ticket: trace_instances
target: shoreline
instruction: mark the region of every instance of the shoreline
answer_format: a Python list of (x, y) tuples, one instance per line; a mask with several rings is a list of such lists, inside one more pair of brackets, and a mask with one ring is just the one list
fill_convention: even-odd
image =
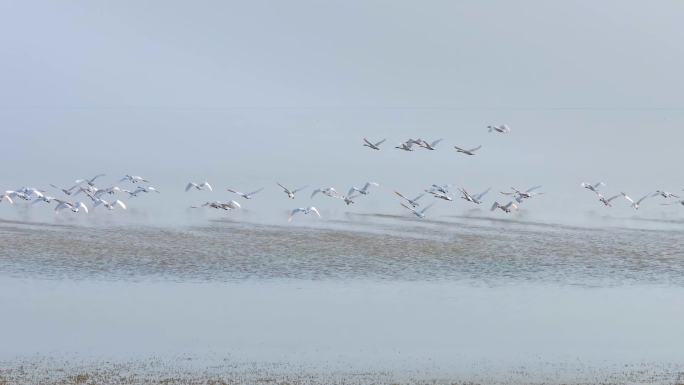
[(279, 362), (240, 362), (229, 357), (205, 359), (186, 356), (171, 358), (150, 357), (131, 360), (83, 360), (73, 357), (67, 359), (41, 356), (11, 361), (0, 361), (0, 384), (24, 385), (45, 384), (77, 385), (82, 384), (96, 385), (105, 384), (128, 385), (265, 384), (302, 385), (337, 384), (377, 384), (420, 385), (435, 384), (505, 385), (542, 384), (552, 385), (609, 384), (681, 384), (684, 379), (684, 365), (671, 363), (626, 363), (602, 366), (594, 366), (577, 361), (569, 362), (538, 362), (531, 365), (515, 365), (499, 369), (491, 362), (482, 362), (476, 367), (461, 372), (439, 368), (425, 368), (417, 370), (377, 369), (338, 364), (326, 368)]

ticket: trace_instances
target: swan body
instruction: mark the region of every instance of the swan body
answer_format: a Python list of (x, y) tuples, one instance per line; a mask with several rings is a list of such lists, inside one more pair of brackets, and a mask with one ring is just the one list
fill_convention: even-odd
[(486, 127), (490, 130), (487, 132), (495, 132), (502, 133), (506, 134), (511, 132), (511, 130), (509, 126), (505, 124), (501, 124), (503, 125), (495, 126), (488, 126)]
[(497, 209), (500, 209), (506, 213), (511, 213), (512, 210), (518, 208), (518, 206), (512, 201), (505, 205), (500, 204), (500, 203), (495, 201), (490, 210), (493, 211)]
[(597, 193), (599, 200), (602, 203), (607, 207), (612, 207), (612, 206), (611, 202), (615, 199), (621, 196), (620, 194), (613, 196), (609, 198), (606, 198), (599, 193)]
[(143, 182), (148, 183), (150, 182), (146, 179), (140, 176), (130, 175), (126, 174), (119, 182), (128, 181), (132, 183), (136, 183)]
[(362, 145), (368, 147), (374, 150), (380, 150), (380, 145), (386, 141), (386, 139), (383, 139), (375, 143), (370, 142), (367, 138), (363, 138), (364, 142), (366, 142)]
[(321, 218), (321, 214), (317, 208), (313, 206), (308, 206), (310, 207), (302, 208), (297, 208), (291, 211), (290, 216), (289, 214), (288, 222), (292, 221), (294, 216), (299, 213), (306, 215), (313, 213), (317, 215), (320, 219)]
[(369, 190), (371, 186), (375, 186), (375, 187), (379, 186), (379, 184), (375, 182), (367, 182), (362, 188), (352, 187), (350, 189), (348, 193), (349, 196), (355, 192), (357, 192), (362, 195), (367, 195), (369, 194)]
[(243, 193), (233, 189), (229, 188), (227, 188), (227, 191), (234, 193), (244, 198), (245, 199), (252, 199), (254, 195), (255, 195), (264, 189), (265, 188), (261, 188), (252, 192), (248, 193)]
[(205, 190), (213, 191), (213, 187), (206, 181), (202, 182), (204, 183), (199, 184), (194, 182), (190, 182), (186, 185), (185, 190), (187, 192), (191, 189), (193, 188), (200, 191)]
[(492, 189), (490, 188), (478, 194), (474, 195), (469, 194), (464, 188), (458, 188), (462, 195), (461, 198), (469, 202), (470, 202), (477, 204), (481, 204), (482, 202), (482, 198)]
[(598, 193), (600, 187), (605, 186), (605, 183), (603, 182), (599, 182), (592, 184), (587, 183), (583, 182), (582, 184), (581, 182), (581, 186), (587, 189), (596, 193)]
[(501, 194), (506, 195), (513, 195), (515, 199), (518, 203), (522, 203), (524, 199), (529, 199), (537, 195), (544, 195), (542, 193), (534, 191), (542, 187), (543, 186), (534, 186), (525, 191), (521, 191), (512, 186), (511, 188), (514, 192), (501, 192)]
[(637, 211), (640, 207), (642, 202), (646, 199), (652, 196), (652, 194), (649, 194), (645, 195), (637, 201), (634, 201), (633, 199), (623, 192), (621, 192), (621, 194), (630, 204), (631, 202), (631, 207)]
[(127, 208), (125, 204), (120, 200), (116, 199), (115, 201), (111, 202), (101, 199), (97, 199), (94, 204), (93, 207), (98, 207), (96, 206), (102, 205), (109, 210), (113, 210), (117, 207), (119, 207), (124, 210), (128, 209)]
[(232, 200), (228, 202), (214, 201), (205, 203), (200, 206), (192, 206), (192, 208), (210, 207), (210, 208), (226, 210), (227, 211), (236, 209), (241, 208), (240, 204), (237, 202), (233, 200)]
[(482, 145), (480, 145), (476, 147), (471, 149), (466, 149), (456, 146), (453, 147), (457, 150), (457, 152), (472, 156), (475, 155), (475, 152), (482, 148)]
[(413, 142), (423, 148), (429, 150), (436, 150), (436, 146), (444, 139), (438, 139), (430, 143), (420, 138)]
[(417, 210), (416, 208), (409, 206), (401, 202), (401, 206), (407, 209), (413, 214), (417, 217), (421, 219), (424, 219), (427, 211), (429, 209), (435, 204), (433, 203), (427, 206), (421, 210)]
[(78, 185), (82, 184), (84, 182), (90, 186), (94, 186), (94, 183), (96, 179), (100, 177), (105, 176), (105, 174), (98, 174), (91, 178), (87, 178), (79, 179), (74, 182), (75, 183)]
[(311, 197), (312, 198), (319, 193), (320, 193), (329, 197), (333, 197), (333, 198), (341, 196), (333, 187), (321, 187), (323, 188), (316, 189), (312, 192)]
[(58, 199), (54, 199), (58, 203), (54, 210), (56, 214), (57, 213), (64, 209), (68, 209), (75, 213), (82, 211), (88, 214), (88, 209), (86, 205), (82, 202), (76, 202), (74, 203)]
[(279, 186), (280, 186), (290, 199), (294, 199), (296, 193), (306, 188), (308, 186), (306, 186), (291, 190), (287, 188), (281, 184), (279, 183), (275, 183)]
[(412, 199), (410, 199), (403, 195), (397, 191), (394, 191), (394, 193), (403, 199), (413, 207), (415, 208), (419, 206), (418, 200), (424, 196), (426, 194), (424, 193), (423, 193)]

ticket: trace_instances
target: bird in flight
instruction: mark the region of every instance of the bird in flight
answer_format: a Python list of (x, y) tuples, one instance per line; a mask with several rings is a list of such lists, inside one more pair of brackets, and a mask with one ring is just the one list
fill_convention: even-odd
[(593, 184), (586, 183), (582, 182), (584, 183), (581, 183), (581, 186), (587, 189), (596, 193), (598, 193), (598, 189), (603, 186), (605, 186), (605, 183), (603, 182), (599, 182), (592, 185)]
[(367, 195), (369, 194), (369, 190), (371, 186), (375, 186), (375, 187), (379, 186), (379, 184), (375, 182), (368, 182), (361, 188), (360, 188), (352, 186), (349, 191), (347, 195), (351, 195), (355, 192), (357, 192), (363, 195)]
[(677, 195), (666, 191), (657, 190), (652, 196), (654, 197), (656, 196), (660, 196), (664, 198), (679, 198), (681, 197)]
[(187, 193), (190, 189), (194, 188), (201, 191), (206, 189), (210, 191), (214, 191), (211, 185), (206, 181), (204, 183), (198, 184), (194, 182), (189, 182), (186, 186), (185, 190)]
[(229, 188), (227, 188), (227, 191), (234, 193), (238, 195), (239, 195), (245, 199), (252, 199), (254, 195), (258, 193), (264, 189), (265, 188), (261, 188), (252, 192), (248, 193), (243, 193), (233, 189)]
[(423, 193), (412, 199), (410, 199), (403, 195), (399, 192), (398, 191), (394, 191), (396, 195), (397, 195), (409, 203), (414, 208), (419, 206), (418, 200), (424, 196), (426, 194), (424, 193)]
[(489, 188), (482, 192), (476, 195), (472, 195), (467, 192), (464, 188), (458, 188), (462, 195), (461, 198), (465, 200), (476, 204), (481, 204), (482, 202), (482, 198), (492, 189), (490, 188)]
[(301, 213), (307, 215), (311, 213), (317, 214), (316, 215), (320, 218), (321, 216), (319, 211), (316, 207), (312, 206), (310, 206), (306, 208), (297, 208), (293, 210), (292, 211), (289, 216), (288, 221), (290, 223), (293, 219), (294, 215)]
[(503, 125), (495, 126), (488, 126), (486, 127), (490, 130), (487, 132), (509, 133), (512, 131), (511, 130), (509, 126), (505, 124), (501, 124)]
[(288, 198), (293, 199), (295, 198), (295, 194), (300, 191), (307, 187), (307, 186), (302, 187), (292, 190), (289, 189), (279, 183), (276, 184), (281, 187), (286, 194), (287, 194)]
[(76, 180), (74, 183), (79, 184), (85, 182), (90, 186), (94, 186), (94, 181), (98, 178), (106, 175), (104, 174), (98, 174), (91, 178), (85, 178)]
[(621, 193), (627, 201), (631, 203), (631, 207), (635, 209), (636, 210), (638, 210), (642, 202), (646, 199), (652, 196), (652, 194), (649, 194), (645, 195), (637, 201), (635, 202), (633, 199), (623, 192), (621, 192)]
[(479, 146), (471, 149), (464, 149), (460, 147), (456, 146), (453, 147), (457, 150), (457, 152), (462, 153), (468, 155), (475, 155), (475, 152), (482, 148), (482, 145)]
[(501, 205), (500, 203), (495, 201), (491, 208), (491, 212), (497, 209), (500, 209), (506, 213), (511, 213), (512, 210), (518, 208), (518, 206), (512, 201), (505, 205)]
[(149, 183), (150, 182), (146, 179), (140, 176), (135, 176), (126, 174), (120, 181), (120, 182), (124, 181), (128, 181), (132, 183), (136, 183), (141, 182)]
[(311, 197), (312, 198), (319, 193), (321, 193), (326, 196), (336, 198), (334, 197), (338, 197), (341, 195), (332, 187), (321, 187), (323, 188), (316, 189), (312, 192)]
[(443, 139), (438, 139), (430, 143), (424, 140), (419, 138), (418, 140), (412, 141), (419, 146), (428, 150), (436, 150), (436, 145), (440, 143)]
[(413, 146), (415, 143), (416, 142), (411, 139), (406, 142), (400, 143), (399, 146), (394, 147), (396, 148), (405, 151), (414, 151), (413, 148)]
[(514, 195), (515, 199), (518, 203), (522, 203), (523, 200), (531, 198), (536, 195), (541, 195), (544, 193), (536, 192), (535, 191), (543, 186), (534, 186), (523, 192), (511, 186), (512, 192), (501, 192), (501, 194), (506, 195)]
[(383, 139), (378, 142), (374, 143), (370, 142), (367, 138), (363, 138), (364, 142), (366, 142), (362, 145), (368, 147), (374, 150), (380, 150), (380, 145), (384, 143), (386, 140), (387, 139)]
[(613, 196), (609, 198), (605, 198), (604, 196), (597, 192), (597, 196), (598, 196), (600, 202), (602, 203), (607, 207), (612, 207), (612, 204), (609, 202), (611, 202), (615, 199), (621, 196), (620, 194)]
[(405, 208), (407, 209), (416, 216), (421, 219), (425, 218), (425, 214), (427, 211), (429, 209), (435, 204), (433, 203), (427, 206), (421, 210), (418, 210), (405, 204), (402, 201), (400, 204)]

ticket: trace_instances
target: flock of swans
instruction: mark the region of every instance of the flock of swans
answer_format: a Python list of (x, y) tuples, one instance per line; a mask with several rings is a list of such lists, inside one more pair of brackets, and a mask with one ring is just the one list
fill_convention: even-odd
[(620, 193), (607, 198), (598, 190), (602, 187), (607, 185), (603, 182), (591, 184), (583, 182), (581, 186), (587, 189), (595, 194), (600, 202), (607, 207), (612, 207), (612, 201), (621, 197), (623, 197), (630, 205), (633, 209), (638, 210), (646, 199), (657, 197), (668, 199), (675, 198), (680, 200), (663, 203), (660, 205), (684, 205), (684, 200), (681, 200), (680, 196), (666, 191), (660, 190), (646, 194), (636, 201), (624, 192), (620, 192)]
[[(101, 206), (109, 210), (117, 208), (126, 210), (128, 206), (114, 195), (127, 194), (131, 199), (139, 195), (153, 192), (160, 193), (155, 187), (148, 185), (129, 189), (118, 186), (112, 186), (104, 188), (100, 188), (95, 185), (95, 181), (106, 175), (98, 174), (91, 178), (77, 179), (71, 187), (65, 188), (50, 184), (52, 188), (59, 191), (67, 197), (59, 198), (48, 195), (46, 191), (33, 187), (25, 187), (15, 190), (6, 190), (0, 197), (0, 202), (6, 201), (12, 205), (16, 199), (33, 202), (31, 204), (43, 203), (50, 204), (55, 203), (54, 212), (58, 213), (66, 208), (75, 213), (86, 213), (95, 208)], [(145, 179), (139, 176), (126, 175), (118, 182), (128, 182), (133, 185), (141, 182), (150, 183)], [(92, 202), (90, 209), (83, 201), (74, 201), (70, 199), (82, 194)]]
[[(65, 196), (60, 198), (47, 195), (46, 190), (30, 187), (5, 191), (0, 197), (0, 203), (6, 201), (12, 205), (17, 199), (37, 203), (54, 204), (55, 214), (66, 210), (76, 213), (88, 213), (98, 207), (103, 207), (108, 210), (127, 209), (127, 205), (119, 197), (127, 195), (130, 200), (144, 194), (160, 193), (145, 177), (127, 174), (118, 180), (119, 184), (106, 187), (99, 187), (95, 184), (105, 174), (99, 174), (89, 178), (77, 179), (71, 187), (65, 188), (53, 184), (49, 186)], [(393, 191), (400, 199), (399, 205), (418, 218), (424, 218), (436, 200), (450, 201), (459, 198), (476, 205), (481, 205), (485, 196), (490, 192), (490, 188), (478, 193), (471, 193), (461, 186), (452, 191), (452, 185), (443, 185), (433, 184), (417, 196), (410, 198), (398, 191)], [(607, 185), (603, 182), (593, 183), (581, 183), (581, 186), (595, 194), (601, 204), (607, 207), (612, 207), (613, 202), (620, 197), (624, 198), (635, 211), (639, 209), (646, 199), (658, 196), (669, 201), (661, 205), (684, 205), (684, 200), (677, 195), (666, 191), (658, 190), (635, 200), (623, 192), (609, 197), (604, 196), (600, 190)], [(346, 205), (354, 204), (356, 200), (368, 195), (380, 185), (376, 182), (368, 181), (362, 187), (351, 186), (345, 194), (330, 186), (324, 186), (311, 190), (310, 199), (314, 199), (318, 195), (342, 202)], [(543, 186), (534, 186), (523, 190), (512, 186), (509, 191), (500, 191), (501, 197), (508, 197), (511, 201), (501, 203), (495, 199), (491, 206), (490, 211), (500, 210), (506, 214), (518, 209), (523, 202), (543, 194), (539, 190)], [(434, 152), (443, 139), (428, 141), (421, 138), (405, 140), (394, 148), (404, 151), (413, 151), (419, 148)], [(229, 211), (242, 208), (240, 203), (233, 199), (225, 201), (208, 201), (190, 208), (208, 208)], [(313, 214), (320, 218), (321, 214), (318, 208), (313, 206), (295, 208), (290, 211), (288, 222), (292, 221), (295, 216)], [(190, 181), (186, 184), (185, 191), (214, 191), (212, 185), (206, 181), (199, 183)], [(233, 188), (226, 188), (226, 191), (245, 200), (253, 200), (264, 187), (245, 193)], [(296, 195), (309, 186), (293, 188), (287, 187), (278, 182), (277, 184), (289, 199), (295, 199)], [(363, 137), (363, 145), (375, 151), (380, 151), (387, 139), (383, 139), (375, 142)], [(470, 149), (454, 146), (457, 153), (473, 156), (483, 147), (479, 145)], [(510, 126), (504, 125), (487, 127), (490, 133), (507, 134), (511, 132)], [(433, 197), (432, 203), (422, 206), (420, 201), (425, 195)], [(75, 200), (77, 196), (82, 196), (83, 200)]]

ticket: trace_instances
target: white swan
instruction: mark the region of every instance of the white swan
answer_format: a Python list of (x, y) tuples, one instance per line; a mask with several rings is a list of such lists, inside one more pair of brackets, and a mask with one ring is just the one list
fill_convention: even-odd
[[(53, 203), (51, 202), (57, 199), (57, 198), (49, 196), (41, 195), (43, 196), (37, 197), (35, 198), (32, 203), (33, 204), (40, 203), (38, 202)], [(1, 196), (0, 198), (1, 200)]]
[(666, 191), (657, 190), (652, 196), (654, 197), (656, 196), (660, 196), (664, 198), (679, 198), (681, 197), (677, 195)]
[(621, 196), (620, 194), (613, 196), (609, 198), (606, 198), (599, 193), (597, 191), (597, 195), (598, 197), (600, 202), (604, 204), (604, 205), (608, 207), (612, 207), (612, 205), (610, 202), (617, 198)]
[(494, 202), (490, 210), (493, 211), (497, 209), (497, 208), (507, 213), (510, 213), (513, 209), (517, 209), (519, 207), (512, 201), (511, 200), (508, 204), (504, 205), (502, 205), (498, 202)]
[(323, 188), (316, 189), (312, 192), (311, 197), (312, 198), (319, 193), (320, 193), (329, 197), (333, 197), (333, 198), (341, 196), (333, 187), (321, 187)]
[(191, 206), (191, 208), (211, 207), (210, 208), (226, 210), (226, 211), (241, 208), (240, 204), (237, 202), (233, 200), (232, 200), (228, 202), (214, 201), (205, 203), (200, 206)]
[(433, 203), (427, 206), (421, 210), (418, 210), (414, 208), (404, 204), (405, 203), (401, 202), (401, 206), (407, 209), (413, 213), (413, 214), (419, 218), (423, 219), (424, 218), (427, 211), (429, 209), (435, 204)]
[(62, 188), (57, 186), (53, 184), (50, 184), (50, 186), (63, 192), (64, 194), (69, 196), (72, 195), (74, 189), (78, 188), (79, 186), (79, 184), (77, 184), (68, 189)]
[(227, 191), (234, 193), (238, 195), (239, 195), (245, 199), (252, 199), (254, 195), (258, 193), (264, 189), (263, 187), (259, 189), (249, 193), (243, 193), (233, 189), (229, 188), (227, 188)]
[(543, 195), (543, 193), (534, 191), (542, 187), (543, 186), (535, 186), (530, 188), (525, 191), (521, 191), (512, 186), (511, 188), (514, 192), (501, 192), (501, 194), (506, 195), (514, 195), (515, 199), (518, 203), (522, 203), (523, 200), (532, 198), (534, 196), (539, 195)]
[(302, 187), (292, 190), (289, 189), (285, 187), (281, 184), (277, 182), (277, 185), (280, 186), (290, 199), (294, 199), (296, 193), (306, 188), (307, 186)]
[(636, 202), (626, 194), (622, 191), (621, 193), (627, 201), (631, 203), (631, 207), (635, 209), (636, 210), (638, 210), (642, 202), (646, 199), (652, 196), (652, 194), (648, 194), (644, 196), (637, 201)]
[(150, 182), (146, 179), (140, 176), (130, 175), (126, 174), (120, 181), (128, 181), (132, 183), (136, 183), (141, 182), (149, 183)]
[(10, 195), (9, 195), (5, 193), (1, 195), (0, 196), (0, 204), (3, 200), (7, 200), (10, 204), (12, 204), (14, 203)]
[(453, 186), (446, 184), (448, 185), (441, 185), (433, 184), (429, 190), (431, 190), (427, 192), (437, 191), (443, 194), (449, 194), (449, 189)]
[(464, 188), (458, 188), (462, 195), (461, 198), (465, 200), (476, 204), (480, 204), (482, 203), (482, 199), (491, 189), (491, 187), (476, 195), (472, 195), (467, 192)]
[(413, 148), (414, 143), (416, 143), (412, 140), (409, 140), (409, 141), (402, 143), (401, 143), (397, 146), (395, 148), (405, 151), (414, 151)]
[(468, 150), (469, 149), (464, 149), (460, 147), (456, 146), (453, 147), (458, 151), (456, 152), (462, 153), (468, 155), (475, 155), (475, 152), (482, 148), (482, 145), (480, 145), (476, 147)]
[(354, 194), (353, 195), (343, 196), (339, 196), (338, 198), (342, 199), (346, 204), (347, 205), (353, 204), (356, 202), (352, 199), (354, 199), (360, 195)]
[(605, 186), (605, 183), (603, 182), (598, 182), (592, 185), (592, 184), (587, 183), (583, 182), (582, 184), (581, 182), (581, 186), (587, 189), (596, 193), (598, 193), (598, 191), (599, 187), (604, 186)]
[(369, 189), (372, 185), (376, 187), (380, 185), (379, 184), (375, 182), (368, 182), (362, 187), (364, 188), (359, 188), (352, 186), (347, 194), (350, 195), (355, 192), (357, 192), (361, 194), (362, 195), (368, 195), (369, 193)]
[(505, 124), (501, 124), (503, 125), (495, 126), (488, 126), (486, 127), (490, 130), (487, 132), (509, 133), (512, 131), (511, 130), (509, 126)]
[(190, 189), (194, 188), (201, 191), (206, 189), (210, 191), (213, 191), (213, 187), (206, 181), (202, 182), (204, 183), (198, 184), (194, 182), (189, 182), (186, 186), (185, 190), (187, 193)]
[(128, 193), (130, 197), (136, 197), (141, 193), (148, 193), (152, 192), (159, 193), (161, 192), (154, 187), (152, 186), (142, 187), (144, 186), (138, 186), (134, 191), (124, 190), (126, 189), (121, 189), (122, 192)]
[(117, 206), (125, 210), (128, 208), (126, 206), (121, 200), (117, 199), (113, 202), (109, 202), (105, 200), (101, 199), (97, 199), (94, 204), (92, 208), (102, 205), (108, 209), (109, 210), (114, 210)]
[(290, 223), (293, 219), (294, 215), (301, 213), (307, 215), (311, 213), (315, 213), (319, 218), (321, 218), (321, 214), (317, 208), (313, 206), (310, 206), (306, 208), (297, 208), (293, 210), (292, 211), (289, 216), (288, 221)]
[(419, 206), (418, 200), (424, 196), (425, 194), (424, 192), (413, 199), (410, 199), (403, 195), (397, 191), (394, 191), (394, 193), (408, 202), (414, 208)]
[(98, 174), (91, 178), (85, 178), (76, 180), (74, 183), (78, 184), (82, 184), (84, 182), (91, 186), (94, 186), (94, 181), (98, 178), (106, 175), (104, 174)]
[(453, 201), (453, 198), (448, 194), (443, 193), (438, 191), (434, 191), (426, 190), (424, 191), (432, 195), (436, 198), (441, 199), (447, 201)]
[(70, 209), (72, 212), (77, 213), (81, 211), (81, 210), (88, 214), (88, 209), (86, 205), (82, 202), (76, 202), (74, 203), (58, 199), (54, 199), (59, 204), (54, 208), (55, 213), (59, 213), (62, 209)]
[(364, 138), (363, 139), (365, 143), (362, 145), (368, 147), (374, 150), (380, 150), (380, 148), (379, 146), (387, 140), (385, 139), (375, 143), (370, 142), (368, 139)]
[(31, 200), (30, 196), (27, 194), (23, 192), (19, 191), (8, 190), (6, 191), (2, 194), (8, 198), (19, 198), (26, 201)]
[(419, 146), (428, 150), (436, 150), (436, 145), (440, 143), (443, 139), (438, 139), (436, 140), (431, 143), (429, 143), (424, 140), (419, 138), (419, 139), (414, 142), (419, 145)]

